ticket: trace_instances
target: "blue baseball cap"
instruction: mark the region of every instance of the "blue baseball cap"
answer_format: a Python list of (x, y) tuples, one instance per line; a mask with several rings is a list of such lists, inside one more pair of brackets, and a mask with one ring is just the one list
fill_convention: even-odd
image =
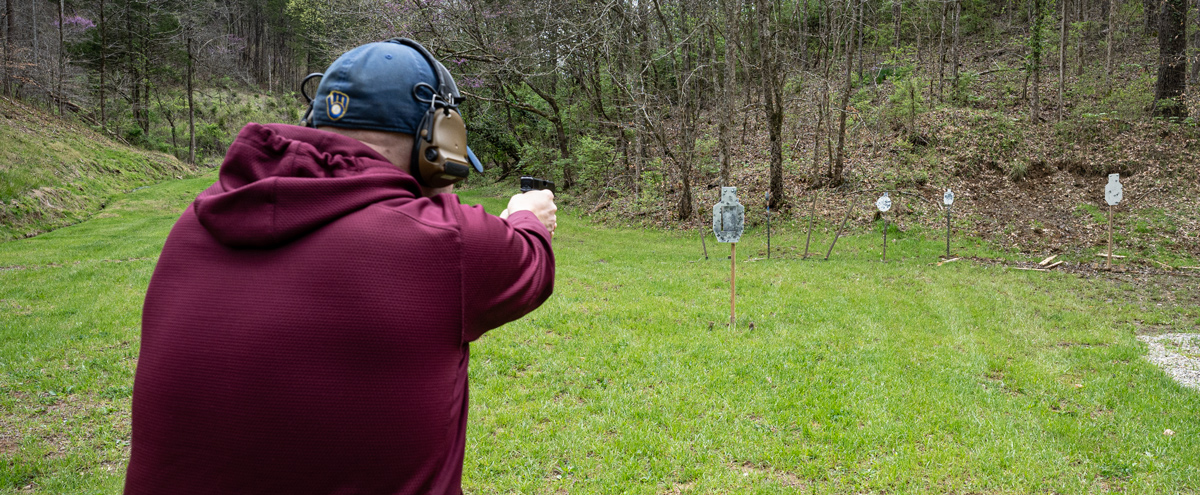
[[(312, 125), (356, 129), (367, 129), (415, 135), (424, 115), (430, 110), (433, 88), (446, 89), (458, 97), (457, 88), (448, 71), (434, 57), (396, 39), (362, 45), (347, 52), (334, 61), (324, 73), (313, 100)], [(477, 172), (483, 173), (482, 165), (468, 146), (468, 159)], [(440, 71), (441, 81), (434, 71)]]

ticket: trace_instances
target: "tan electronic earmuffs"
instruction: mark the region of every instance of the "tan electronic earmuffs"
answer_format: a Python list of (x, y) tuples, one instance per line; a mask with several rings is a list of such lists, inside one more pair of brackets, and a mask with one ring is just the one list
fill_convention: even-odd
[(472, 166), (468, 156), (466, 126), (458, 110), (458, 104), (463, 100), (452, 77), (442, 64), (438, 61), (419, 43), (407, 38), (395, 38), (389, 40), (412, 48), (422, 55), (429, 64), (437, 80), (437, 89), (423, 82), (413, 87), (413, 97), (419, 101), (430, 105), (417, 128), (414, 137), (413, 157), (410, 166), (419, 183), (428, 187), (443, 187), (452, 185), (466, 178)]

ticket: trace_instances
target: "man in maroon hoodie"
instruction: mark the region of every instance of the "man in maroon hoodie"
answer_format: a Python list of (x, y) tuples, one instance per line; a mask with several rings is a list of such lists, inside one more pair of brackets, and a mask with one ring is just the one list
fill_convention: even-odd
[(125, 494), (460, 494), (468, 406), (467, 381), (469, 344), (487, 331), (535, 310), (552, 292), (555, 266), (551, 243), (556, 218), (552, 192), (539, 190), (512, 197), (502, 219), (462, 204), (449, 191), (468, 165), (481, 170), (465, 144), (465, 131), (455, 110), (460, 97), (448, 72), (419, 45), (404, 39), (356, 47), (333, 63), (319, 86), (307, 127), (249, 124), (231, 146), (216, 183), (198, 196), (171, 230), (151, 280), (144, 305), (141, 348), (134, 386), (132, 449)]

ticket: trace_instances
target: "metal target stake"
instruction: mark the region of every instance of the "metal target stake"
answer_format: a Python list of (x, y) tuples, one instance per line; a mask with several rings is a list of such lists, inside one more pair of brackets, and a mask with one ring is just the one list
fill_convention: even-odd
[(1118, 173), (1108, 175), (1108, 183), (1105, 189), (1105, 199), (1108, 206), (1108, 251), (1106, 265), (1106, 269), (1111, 269), (1112, 260), (1113, 230), (1112, 210), (1114, 206), (1118, 205), (1123, 198), (1123, 189)]
[(951, 232), (950, 209), (954, 199), (954, 193), (949, 189), (947, 189), (944, 194), (943, 198), (943, 202), (945, 206), (947, 227), (946, 246), (946, 258), (949, 259), (951, 255)]
[(767, 237), (767, 259), (770, 259), (771, 249), (771, 234), (770, 211), (770, 193), (769, 191), (765, 193), (766, 209)]
[(730, 311), (731, 309), (730, 324), (731, 329), (736, 328), (736, 244), (744, 230), (744, 215), (745, 207), (738, 202), (736, 196), (737, 187), (721, 187), (721, 201), (713, 206), (713, 230), (718, 242), (731, 243)]
[(809, 250), (814, 219), (817, 196), (817, 191), (813, 190), (811, 186), (809, 192), (812, 196), (812, 200), (810, 203), (810, 212), (808, 224), (806, 231), (806, 237), (805, 252), (802, 259), (807, 259), (809, 256)]
[(889, 193), (885, 191), (881, 197), (875, 203), (882, 216), (884, 221), (883, 240), (883, 261), (886, 261), (887, 235), (888, 222), (885, 213), (889, 211), (892, 205), (892, 201), (889, 196)]

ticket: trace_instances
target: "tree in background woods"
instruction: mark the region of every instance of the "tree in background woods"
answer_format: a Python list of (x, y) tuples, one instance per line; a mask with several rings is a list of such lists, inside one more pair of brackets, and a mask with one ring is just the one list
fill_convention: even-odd
[(1043, 0), (1032, 0), (1029, 7), (1030, 19), (1029, 54), (1027, 62), (1028, 79), (1033, 79), (1030, 87), (1029, 108), (1029, 120), (1036, 123), (1040, 120), (1040, 110), (1041, 106), (1040, 95), (1040, 82), (1043, 48), (1043, 21), (1045, 17), (1043, 10)]
[(1188, 112), (1182, 98), (1186, 88), (1187, 61), (1186, 52), (1187, 45), (1186, 30), (1186, 15), (1188, 8), (1186, 0), (1163, 0), (1160, 6), (1160, 22), (1158, 27), (1159, 57), (1158, 75), (1155, 87), (1154, 104), (1154, 114), (1163, 117), (1186, 117)]
[(841, 185), (844, 180), (846, 149), (846, 127), (849, 110), (850, 97), (853, 90), (853, 77), (852, 70), (856, 52), (855, 43), (858, 39), (857, 32), (860, 23), (863, 0), (851, 0), (847, 5), (847, 11), (850, 17), (847, 23), (849, 34), (844, 38), (846, 43), (844, 69), (845, 75), (838, 117), (839, 126), (836, 156), (833, 162), (830, 177), (833, 186)]
[(11, 67), (13, 63), (12, 53), (14, 46), (12, 42), (15, 30), (15, 19), (14, 0), (5, 0), (4, 19), (2, 26), (4, 30), (3, 43), (3, 66), (0, 70), (0, 76), (2, 76), (2, 80), (0, 80), (0, 94), (7, 96), (11, 93), (12, 84), (11, 79)]
[(721, 0), (720, 4), (724, 22), (719, 30), (722, 36), (723, 60), (721, 64), (722, 70), (720, 79), (721, 89), (721, 97), (717, 105), (718, 116), (718, 141), (719, 185), (725, 187), (730, 185), (730, 177), (734, 119), (736, 107), (737, 69), (736, 58), (741, 19), (740, 1), (735, 0)]
[(783, 97), (783, 90), (788, 74), (786, 70), (784, 47), (790, 43), (784, 37), (784, 32), (794, 32), (781, 21), (792, 17), (783, 15), (781, 2), (777, 0), (756, 0), (755, 6), (756, 18), (756, 30), (753, 37), (758, 55), (756, 68), (759, 74), (764, 115), (768, 130), (769, 140), (769, 172), (770, 206), (777, 209), (786, 203), (783, 185), (783, 163), (782, 148), (785, 105)]
[(1156, 34), (1160, 24), (1160, 6), (1164, 0), (1142, 0), (1144, 15), (1144, 30), (1147, 34), (1152, 36)]

